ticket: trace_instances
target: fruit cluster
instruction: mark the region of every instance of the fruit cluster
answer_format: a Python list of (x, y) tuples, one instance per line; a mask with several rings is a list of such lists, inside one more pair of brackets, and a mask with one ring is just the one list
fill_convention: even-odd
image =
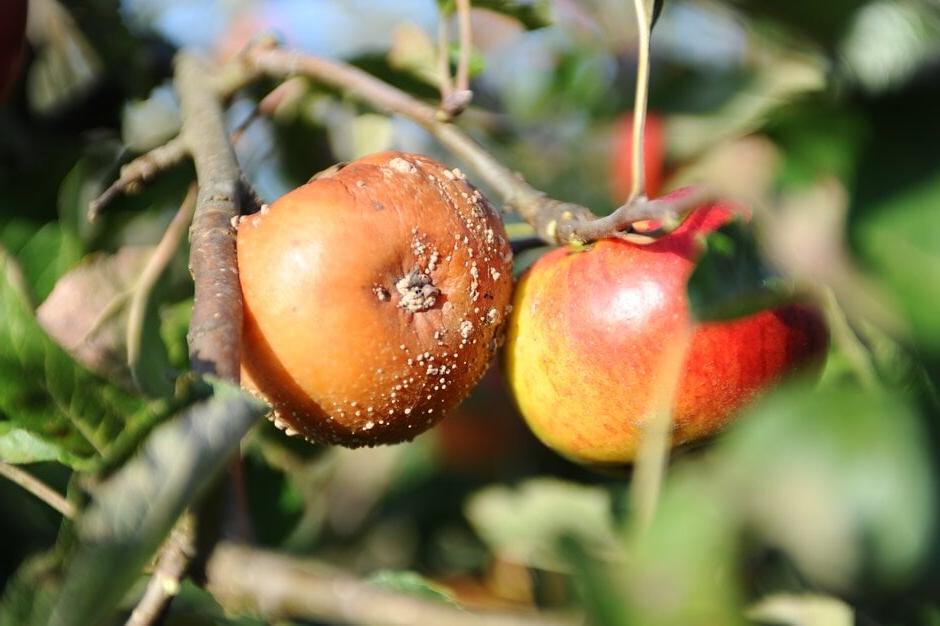
[(726, 323), (694, 324), (689, 315), (684, 286), (699, 254), (700, 237), (730, 219), (733, 208), (721, 202), (699, 207), (673, 232), (646, 245), (609, 238), (579, 249), (560, 248), (540, 258), (519, 281), (512, 306), (511, 251), (502, 223), (488, 201), (456, 170), (419, 155), (389, 152), (369, 156), (317, 178), (239, 222), (237, 244), (245, 312), (242, 363), (244, 385), (269, 399), (277, 426), (312, 440), (355, 446), (399, 442), (413, 437), (443, 418), (476, 384), (495, 354), (508, 323), (505, 365), (511, 390), (529, 426), (542, 441), (565, 457), (590, 464), (618, 464), (633, 460), (644, 426), (656, 410), (673, 410), (676, 445), (714, 435), (748, 399), (792, 370), (820, 362), (827, 343), (826, 328), (815, 309), (795, 304)]

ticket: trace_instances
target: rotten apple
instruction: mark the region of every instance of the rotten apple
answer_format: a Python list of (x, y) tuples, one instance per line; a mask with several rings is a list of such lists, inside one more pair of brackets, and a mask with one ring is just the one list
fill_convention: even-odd
[(239, 271), (244, 301), (242, 360), (243, 384), (264, 396), (272, 405), (275, 425), (311, 440), (353, 446), (384, 444), (410, 439), (437, 422), (467, 394), (484, 372), (497, 347), (511, 299), (511, 251), (499, 216), (480, 192), (467, 182), (462, 172), (416, 154), (386, 152), (365, 157), (314, 179), (240, 222), (237, 237)]
[[(696, 323), (690, 316), (685, 286), (701, 248), (701, 237), (732, 218), (731, 206), (718, 202), (699, 207), (673, 232), (647, 244), (609, 238), (580, 249), (560, 248), (540, 258), (517, 284), (505, 353), (506, 373), (519, 408), (531, 429), (544, 443), (566, 457), (589, 464), (614, 465), (633, 461), (645, 426), (657, 410), (672, 408), (674, 445), (712, 436), (723, 428), (744, 403), (782, 377), (798, 369), (818, 370), (828, 343), (827, 329), (817, 309), (796, 303), (726, 322)], [(668, 197), (675, 198), (690, 191), (681, 189)]]

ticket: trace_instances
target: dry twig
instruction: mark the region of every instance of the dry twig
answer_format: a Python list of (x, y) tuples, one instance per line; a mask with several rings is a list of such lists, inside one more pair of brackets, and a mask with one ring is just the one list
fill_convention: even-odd
[(581, 619), (540, 613), (520, 613), (468, 611), (449, 604), (381, 588), (350, 577), (318, 563), (220, 541), (207, 564), (207, 588), (227, 611), (254, 613), (269, 621), (294, 618), (330, 623), (377, 626), (572, 626), (582, 623)]
[(134, 193), (139, 190), (141, 186), (152, 179), (158, 174), (181, 162), (188, 154), (187, 148), (181, 137), (177, 136), (160, 146), (134, 159), (122, 167), (118, 178), (111, 185), (89, 204), (87, 215), (89, 221), (94, 221), (105, 207), (122, 193)]
[(180, 583), (195, 553), (195, 535), (194, 522), (190, 514), (186, 514), (179, 521), (162, 547), (156, 565), (142, 597), (126, 622), (126, 626), (146, 626), (157, 623), (172, 598), (178, 593)]

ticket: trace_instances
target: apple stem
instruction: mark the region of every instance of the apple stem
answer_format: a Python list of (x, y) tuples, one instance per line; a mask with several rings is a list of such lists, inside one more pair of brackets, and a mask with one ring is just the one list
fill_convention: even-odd
[(637, 23), (638, 46), (637, 53), (637, 67), (632, 135), (632, 152), (631, 156), (633, 173), (630, 192), (627, 203), (641, 197), (645, 197), (646, 189), (644, 151), (645, 124), (647, 111), (648, 97), (650, 40), (652, 17), (652, 13), (644, 0), (634, 0), (634, 5)]

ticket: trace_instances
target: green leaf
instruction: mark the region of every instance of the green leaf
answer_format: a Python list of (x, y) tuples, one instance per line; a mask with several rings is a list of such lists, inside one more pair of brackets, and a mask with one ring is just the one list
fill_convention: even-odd
[(71, 562), (50, 623), (56, 626), (101, 624), (131, 586), (142, 566), (150, 559), (185, 508), (201, 495), (236, 450), (243, 436), (267, 410), (266, 406), (238, 388), (223, 382), (215, 382), (213, 397), (190, 407), (175, 418), (155, 429), (137, 455), (96, 490), (93, 502), (76, 523), (79, 547)]
[(738, 318), (783, 304), (792, 297), (792, 288), (770, 269), (761, 256), (753, 233), (741, 220), (735, 220), (708, 234), (705, 240), (705, 249), (688, 281), (687, 290), (691, 312), (698, 321), (714, 321)]
[(81, 467), (85, 460), (75, 455), (25, 429), (18, 428), (10, 422), (0, 422), (0, 460), (13, 464), (23, 464), (47, 461), (53, 461), (72, 467)]
[(530, 479), (515, 489), (502, 486), (489, 487), (473, 495), (467, 503), (465, 514), (476, 532), (492, 550), (502, 558), (527, 565), (549, 569), (558, 569), (566, 561), (558, 552), (558, 541), (565, 536), (575, 537), (594, 555), (613, 554), (616, 543), (610, 494), (602, 488), (584, 486), (547, 478)]
[(26, 294), (22, 275), (11, 257), (0, 249), (0, 410), (15, 427), (31, 432), (41, 439), (54, 444), (67, 454), (63, 459), (71, 459), (75, 468), (87, 468), (92, 461), (106, 455), (110, 447), (123, 431), (134, 430), (154, 417), (142, 400), (99, 379), (76, 363), (44, 333), (35, 319)]
[(105, 139), (96, 142), (90, 146), (83, 157), (79, 159), (60, 184), (58, 198), (58, 208), (60, 223), (65, 231), (87, 246), (101, 229), (101, 222), (92, 225), (87, 216), (89, 203), (100, 194), (113, 176), (120, 156), (121, 148), (120, 143), (112, 139)]

